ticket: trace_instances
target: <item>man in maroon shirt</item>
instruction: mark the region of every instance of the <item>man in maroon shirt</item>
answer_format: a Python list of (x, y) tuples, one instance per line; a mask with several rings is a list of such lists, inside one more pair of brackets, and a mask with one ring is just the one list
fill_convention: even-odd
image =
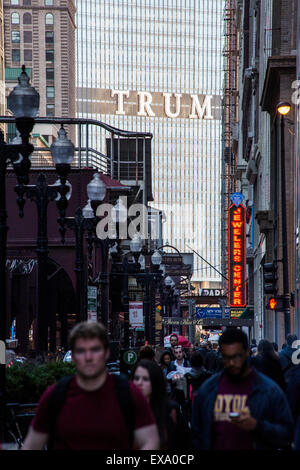
[(197, 449), (230, 450), (245, 450), (258, 449), (265, 450), (289, 448), (291, 442), (293, 427), (293, 421), (286, 397), (277, 384), (250, 365), (249, 358), (250, 353), (247, 335), (241, 330), (234, 328), (228, 328), (220, 338), (219, 344), (224, 364), (224, 370), (214, 375), (202, 384), (194, 401), (192, 415), (193, 446)]
[[(53, 448), (67, 450), (125, 450), (130, 448), (130, 431), (119, 403), (116, 391), (114, 377), (107, 372), (106, 363), (110, 354), (108, 340), (105, 329), (100, 323), (83, 322), (75, 326), (70, 335), (70, 346), (72, 353), (72, 359), (76, 366), (76, 374), (70, 382), (65, 400), (57, 418)], [(139, 390), (134, 384), (130, 383), (130, 391), (134, 408), (134, 437), (135, 447), (141, 450), (154, 450), (159, 449), (159, 438), (156, 424), (149, 405)], [(23, 445), (23, 450), (42, 450), (49, 440), (51, 428), (51, 419), (49, 415), (49, 400), (56, 385), (52, 385), (45, 391), (40, 400), (37, 411)]]

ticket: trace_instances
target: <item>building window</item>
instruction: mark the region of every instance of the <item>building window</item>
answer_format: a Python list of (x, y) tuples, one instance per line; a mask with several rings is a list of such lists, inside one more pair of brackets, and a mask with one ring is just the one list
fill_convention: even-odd
[(31, 0), (23, 0), (23, 6), (31, 6)]
[(53, 6), (53, 0), (45, 0), (45, 6)]
[(50, 117), (54, 117), (55, 115), (55, 105), (51, 104), (47, 104), (46, 107), (46, 116)]
[(23, 24), (32, 24), (32, 16), (31, 14), (27, 12), (27, 14), (26, 12), (23, 16)]
[(12, 62), (20, 62), (20, 49), (12, 49)]
[(32, 43), (32, 31), (24, 31), (24, 43)]
[(25, 61), (29, 62), (27, 61), (31, 62), (32, 60), (32, 50), (30, 49), (24, 49), (24, 61), (27, 62)]
[(54, 80), (54, 68), (46, 68), (46, 80)]
[(53, 25), (54, 23), (54, 21), (53, 14), (49, 13), (47, 13), (45, 17), (45, 21), (46, 25)]
[(54, 31), (46, 31), (45, 34), (45, 42), (49, 44), (49, 43), (53, 44), (54, 42)]
[(47, 86), (46, 89), (46, 94), (47, 98), (55, 98), (55, 88), (52, 86)]
[(54, 50), (46, 50), (46, 61), (49, 62), (54, 62)]
[(15, 12), (13, 14), (12, 12), (11, 19), (11, 23), (14, 24), (20, 24), (20, 21), (19, 14)]
[(11, 5), (19, 5), (19, 0), (11, 0)]
[(20, 43), (20, 31), (17, 31), (13, 30), (12, 33), (12, 43)]

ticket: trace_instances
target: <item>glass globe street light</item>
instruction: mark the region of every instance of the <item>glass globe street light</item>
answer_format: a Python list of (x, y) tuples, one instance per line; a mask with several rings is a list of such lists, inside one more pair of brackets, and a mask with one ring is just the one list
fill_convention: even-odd
[(159, 251), (158, 250), (154, 250), (156, 251), (152, 254), (151, 259), (151, 261), (154, 266), (160, 266), (162, 261), (162, 257)]
[(97, 209), (97, 208), (101, 202), (102, 201), (104, 200), (106, 193), (106, 188), (107, 190), (105, 183), (101, 180), (100, 175), (99, 173), (94, 173), (93, 178), (87, 186), (87, 191), (88, 199), (90, 199), (92, 208), (93, 208), (95, 214)]
[(142, 249), (142, 241), (139, 235), (135, 234), (134, 235), (131, 241), (130, 242), (130, 251), (133, 253), (140, 253)]
[(82, 210), (82, 215), (84, 219), (90, 219), (94, 218), (94, 212), (89, 199), (86, 205)]
[(7, 99), (7, 106), (12, 112), (16, 119), (16, 125), (21, 135), (23, 143), (28, 143), (29, 135), (32, 130), (34, 123), (34, 119), (38, 113), (40, 101), (40, 95), (29, 83), (30, 79), (26, 72), (25, 65), (22, 65), (22, 72), (18, 78), (18, 85), (12, 90)]
[(58, 132), (58, 138), (54, 141), (50, 147), (52, 158), (56, 166), (57, 172), (61, 178), (64, 185), (63, 180), (66, 176), (66, 175), (70, 170), (70, 166), (72, 162), (74, 157), (75, 149), (74, 144), (67, 138), (67, 134), (65, 130), (62, 126)]
[(145, 257), (141, 254), (138, 259), (138, 261), (140, 265), (141, 270), (145, 270)]
[(169, 276), (166, 277), (164, 282), (166, 287), (172, 287), (173, 282), (174, 282), (172, 278)]

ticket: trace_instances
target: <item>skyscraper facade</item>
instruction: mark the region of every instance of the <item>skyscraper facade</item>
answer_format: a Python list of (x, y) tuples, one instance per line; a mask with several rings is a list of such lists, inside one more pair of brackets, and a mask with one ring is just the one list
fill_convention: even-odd
[(75, 115), (75, 8), (73, 0), (4, 0), (5, 72), (8, 88), (13, 87), (20, 72), (20, 68), (24, 63), (31, 76), (33, 85), (40, 94), (40, 101), (39, 116), (71, 117)]
[[(220, 268), (221, 107), (222, 83), (222, 56), (223, 0), (76, 0), (76, 44), (77, 116), (100, 120), (122, 129), (153, 133), (152, 156), (153, 206), (164, 211), (166, 216), (163, 232), (164, 239), (182, 252), (189, 252), (194, 249), (214, 267)], [(219, 274), (196, 254), (194, 260), (194, 281), (220, 281)]]

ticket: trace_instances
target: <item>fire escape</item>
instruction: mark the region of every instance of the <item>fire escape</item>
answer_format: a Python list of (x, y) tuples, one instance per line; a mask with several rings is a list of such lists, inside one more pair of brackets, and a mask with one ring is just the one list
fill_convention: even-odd
[(228, 209), (231, 204), (230, 195), (237, 190), (237, 159), (234, 153), (235, 152), (234, 145), (236, 125), (238, 121), (238, 58), (239, 54), (238, 47), (238, 40), (236, 20), (236, 0), (225, 0), (225, 4), (223, 16), (224, 24), (224, 47), (223, 51), (224, 63), (223, 101), (222, 112), (222, 204), (222, 217), (221, 221), (222, 233), (222, 272), (224, 276), (228, 277)]

